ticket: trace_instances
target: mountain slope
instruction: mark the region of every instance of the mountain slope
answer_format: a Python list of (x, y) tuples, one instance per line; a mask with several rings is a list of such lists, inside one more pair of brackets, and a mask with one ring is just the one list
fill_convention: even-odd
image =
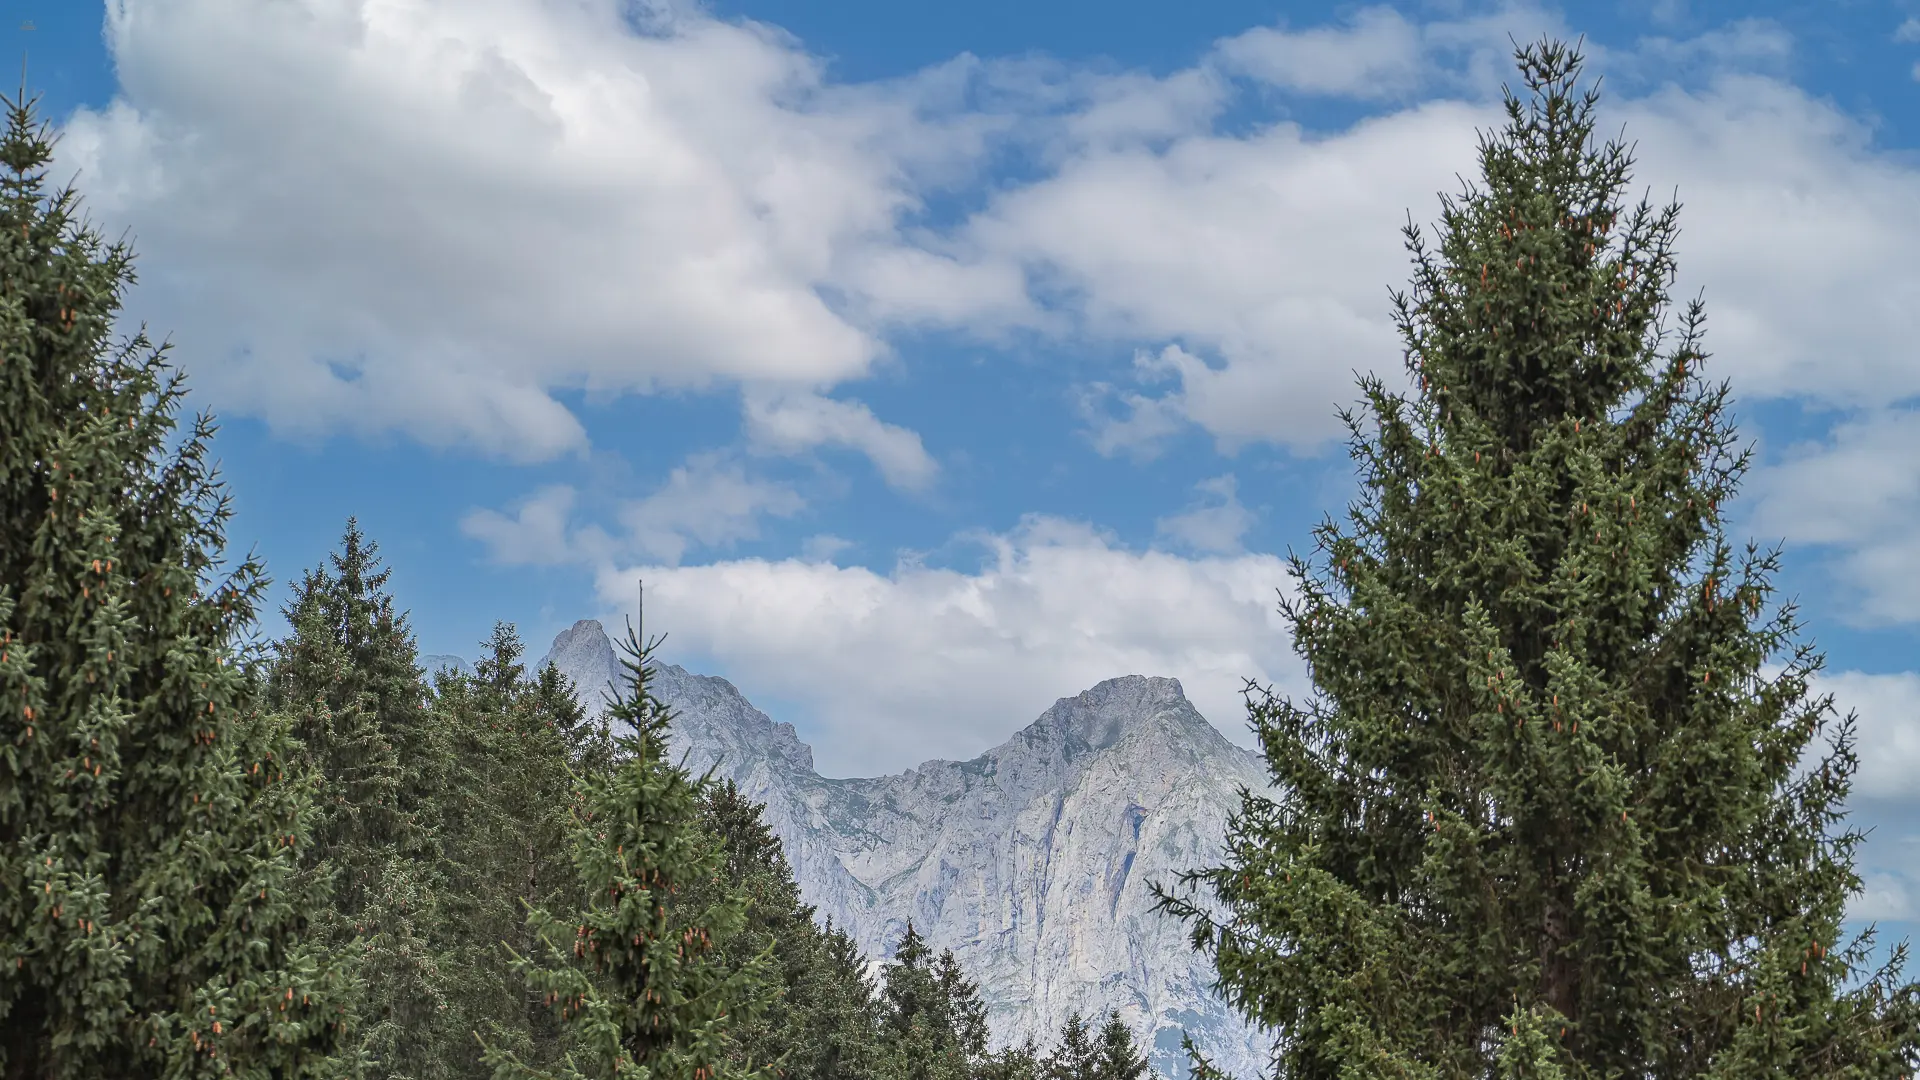
[[(1164, 1076), (1185, 1076), (1182, 1026), (1229, 1071), (1251, 1077), (1265, 1060), (1265, 1046), (1208, 990), (1212, 968), (1189, 947), (1180, 924), (1153, 912), (1149, 882), (1171, 885), (1179, 872), (1219, 861), (1224, 826), (1240, 785), (1265, 786), (1265, 772), (1256, 756), (1230, 743), (1188, 704), (1177, 680), (1134, 676), (1110, 680), (1060, 702), (1006, 742), (967, 762), (931, 761), (899, 775), (848, 779), (822, 778), (793, 728), (761, 714), (728, 681), (662, 665), (655, 690), (676, 712), (670, 742), (696, 772), (713, 767), (767, 807), (766, 819), (785, 844), (805, 899), (852, 933), (869, 956), (885, 956), (910, 917), (936, 947), (951, 948), (981, 987), (998, 1044), (1030, 1036), (1048, 1043), (1072, 1010), (1095, 1016), (1115, 1007), (1136, 1031), (1149, 1033), (1153, 1065)], [(598, 623), (583, 620), (557, 638), (549, 657), (579, 685), (583, 700), (596, 708), (616, 669), (613, 651)]]

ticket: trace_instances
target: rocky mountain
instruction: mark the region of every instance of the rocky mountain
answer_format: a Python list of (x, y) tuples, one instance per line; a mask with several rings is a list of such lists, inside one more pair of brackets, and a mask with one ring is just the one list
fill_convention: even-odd
[(461, 657), (449, 654), (423, 654), (417, 657), (417, 662), (429, 678), (442, 671), (471, 675), (473, 671), (472, 667)]
[[(1179, 872), (1218, 861), (1227, 815), (1238, 806), (1237, 788), (1267, 783), (1258, 757), (1226, 740), (1188, 703), (1177, 680), (1136, 676), (1113, 679), (1059, 702), (1008, 741), (967, 762), (931, 761), (905, 773), (872, 778), (823, 778), (791, 725), (773, 722), (725, 680), (662, 665), (655, 690), (676, 712), (670, 743), (697, 773), (712, 766), (766, 806), (766, 819), (785, 844), (805, 899), (854, 935), (869, 956), (885, 957), (910, 918), (936, 947), (951, 948), (982, 989), (998, 1046), (1030, 1036), (1049, 1044), (1071, 1011), (1097, 1016), (1114, 1007), (1149, 1044), (1153, 1066), (1163, 1076), (1184, 1077), (1183, 1028), (1227, 1070), (1250, 1079), (1265, 1061), (1267, 1042), (1244, 1025), (1209, 988), (1212, 967), (1190, 948), (1179, 923), (1154, 912), (1149, 882), (1172, 885)], [(582, 621), (557, 637), (548, 657), (577, 683), (583, 700), (595, 709), (618, 669), (612, 647), (598, 622)]]

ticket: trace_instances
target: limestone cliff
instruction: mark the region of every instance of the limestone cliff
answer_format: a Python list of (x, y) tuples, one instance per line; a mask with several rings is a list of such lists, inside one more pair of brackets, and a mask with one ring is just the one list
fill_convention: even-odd
[[(1186, 1076), (1179, 1035), (1183, 1027), (1224, 1067), (1249, 1080), (1265, 1061), (1265, 1041), (1247, 1029), (1208, 988), (1212, 968), (1189, 947), (1180, 924), (1153, 911), (1150, 881), (1172, 885), (1179, 872), (1218, 861), (1226, 821), (1241, 785), (1265, 785), (1258, 757), (1230, 743), (1188, 703), (1177, 680), (1136, 676), (1112, 679), (1058, 703), (1006, 742), (966, 762), (931, 761), (900, 775), (849, 779), (822, 778), (794, 729), (759, 712), (728, 681), (663, 665), (655, 690), (676, 712), (670, 743), (697, 772), (712, 766), (766, 806), (766, 819), (785, 844), (805, 899), (854, 935), (869, 956), (885, 956), (910, 917), (936, 947), (951, 948), (981, 987), (998, 1044), (1031, 1036), (1047, 1044), (1072, 1010), (1095, 1016), (1113, 1007), (1150, 1043), (1153, 1065), (1164, 1076)], [(596, 708), (617, 668), (611, 646), (597, 622), (582, 621), (556, 639), (550, 658), (579, 685), (583, 700)]]

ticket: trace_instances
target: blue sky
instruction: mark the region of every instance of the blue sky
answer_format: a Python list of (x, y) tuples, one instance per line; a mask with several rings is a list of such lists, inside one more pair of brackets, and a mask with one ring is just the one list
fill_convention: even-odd
[(1920, 904), (1920, 356), (1920, 3), (1258, 4), (755, 2), (623, 5), (607, 0), (110, 0), (4, 0), (0, 31), (62, 135), (60, 163), (104, 232), (130, 232), (141, 259), (127, 314), (167, 337), (223, 428), (217, 444), (239, 508), (232, 539), (260, 551), (282, 583), (325, 556), (350, 514), (381, 544), (424, 651), (472, 656), (496, 619), (516, 622), (535, 653), (576, 617), (622, 618), (641, 575), (670, 659), (730, 678), (766, 710), (797, 723), (827, 773), (866, 773), (979, 752), (1095, 680), (1130, 673), (1175, 675), (1217, 726), (1242, 740), (1241, 677), (1305, 688), (1273, 606), (1284, 553), (1353, 490), (1333, 417), (1361, 369), (1398, 377), (1386, 292), (1408, 280), (1398, 227), (1428, 221), (1473, 166), (1474, 129), (1493, 126), (1513, 39), (1585, 34), (1590, 72), (1604, 77), (1603, 126), (1638, 142), (1638, 187), (1683, 201), (1679, 296), (1705, 296), (1713, 373), (1731, 379), (1758, 463), (1732, 516), (1734, 536), (1786, 543), (1785, 584), (1831, 659), (1825, 688), (1862, 715), (1859, 821), (1874, 826), (1859, 913), (1901, 930)]

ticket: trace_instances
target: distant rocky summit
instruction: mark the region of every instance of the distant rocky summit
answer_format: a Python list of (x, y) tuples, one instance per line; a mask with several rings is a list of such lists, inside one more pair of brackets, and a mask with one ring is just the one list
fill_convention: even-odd
[(423, 654), (418, 657), (418, 664), (430, 678), (443, 671), (472, 675), (473, 668), (461, 657), (449, 654)]
[[(1113, 1008), (1147, 1041), (1154, 1069), (1166, 1077), (1186, 1077), (1182, 1028), (1226, 1070), (1250, 1080), (1265, 1064), (1268, 1042), (1241, 1022), (1210, 989), (1212, 967), (1190, 947), (1181, 923), (1154, 912), (1149, 882), (1173, 886), (1178, 873), (1220, 861), (1225, 827), (1242, 785), (1265, 787), (1265, 770), (1256, 755), (1229, 742), (1191, 706), (1176, 680), (1135, 676), (1109, 680), (1055, 705), (1006, 742), (967, 762), (931, 761), (900, 775), (846, 779), (822, 778), (792, 725), (772, 722), (726, 681), (663, 664), (654, 689), (677, 716), (668, 740), (696, 772), (712, 767), (766, 806), (766, 819), (784, 843), (805, 899), (853, 935), (870, 957), (886, 956), (910, 917), (936, 947), (952, 949), (981, 987), (998, 1045), (1031, 1037), (1048, 1044), (1073, 1010), (1093, 1017)], [(586, 619), (556, 637), (548, 658), (575, 681), (583, 702), (596, 711), (620, 668), (601, 624)]]

